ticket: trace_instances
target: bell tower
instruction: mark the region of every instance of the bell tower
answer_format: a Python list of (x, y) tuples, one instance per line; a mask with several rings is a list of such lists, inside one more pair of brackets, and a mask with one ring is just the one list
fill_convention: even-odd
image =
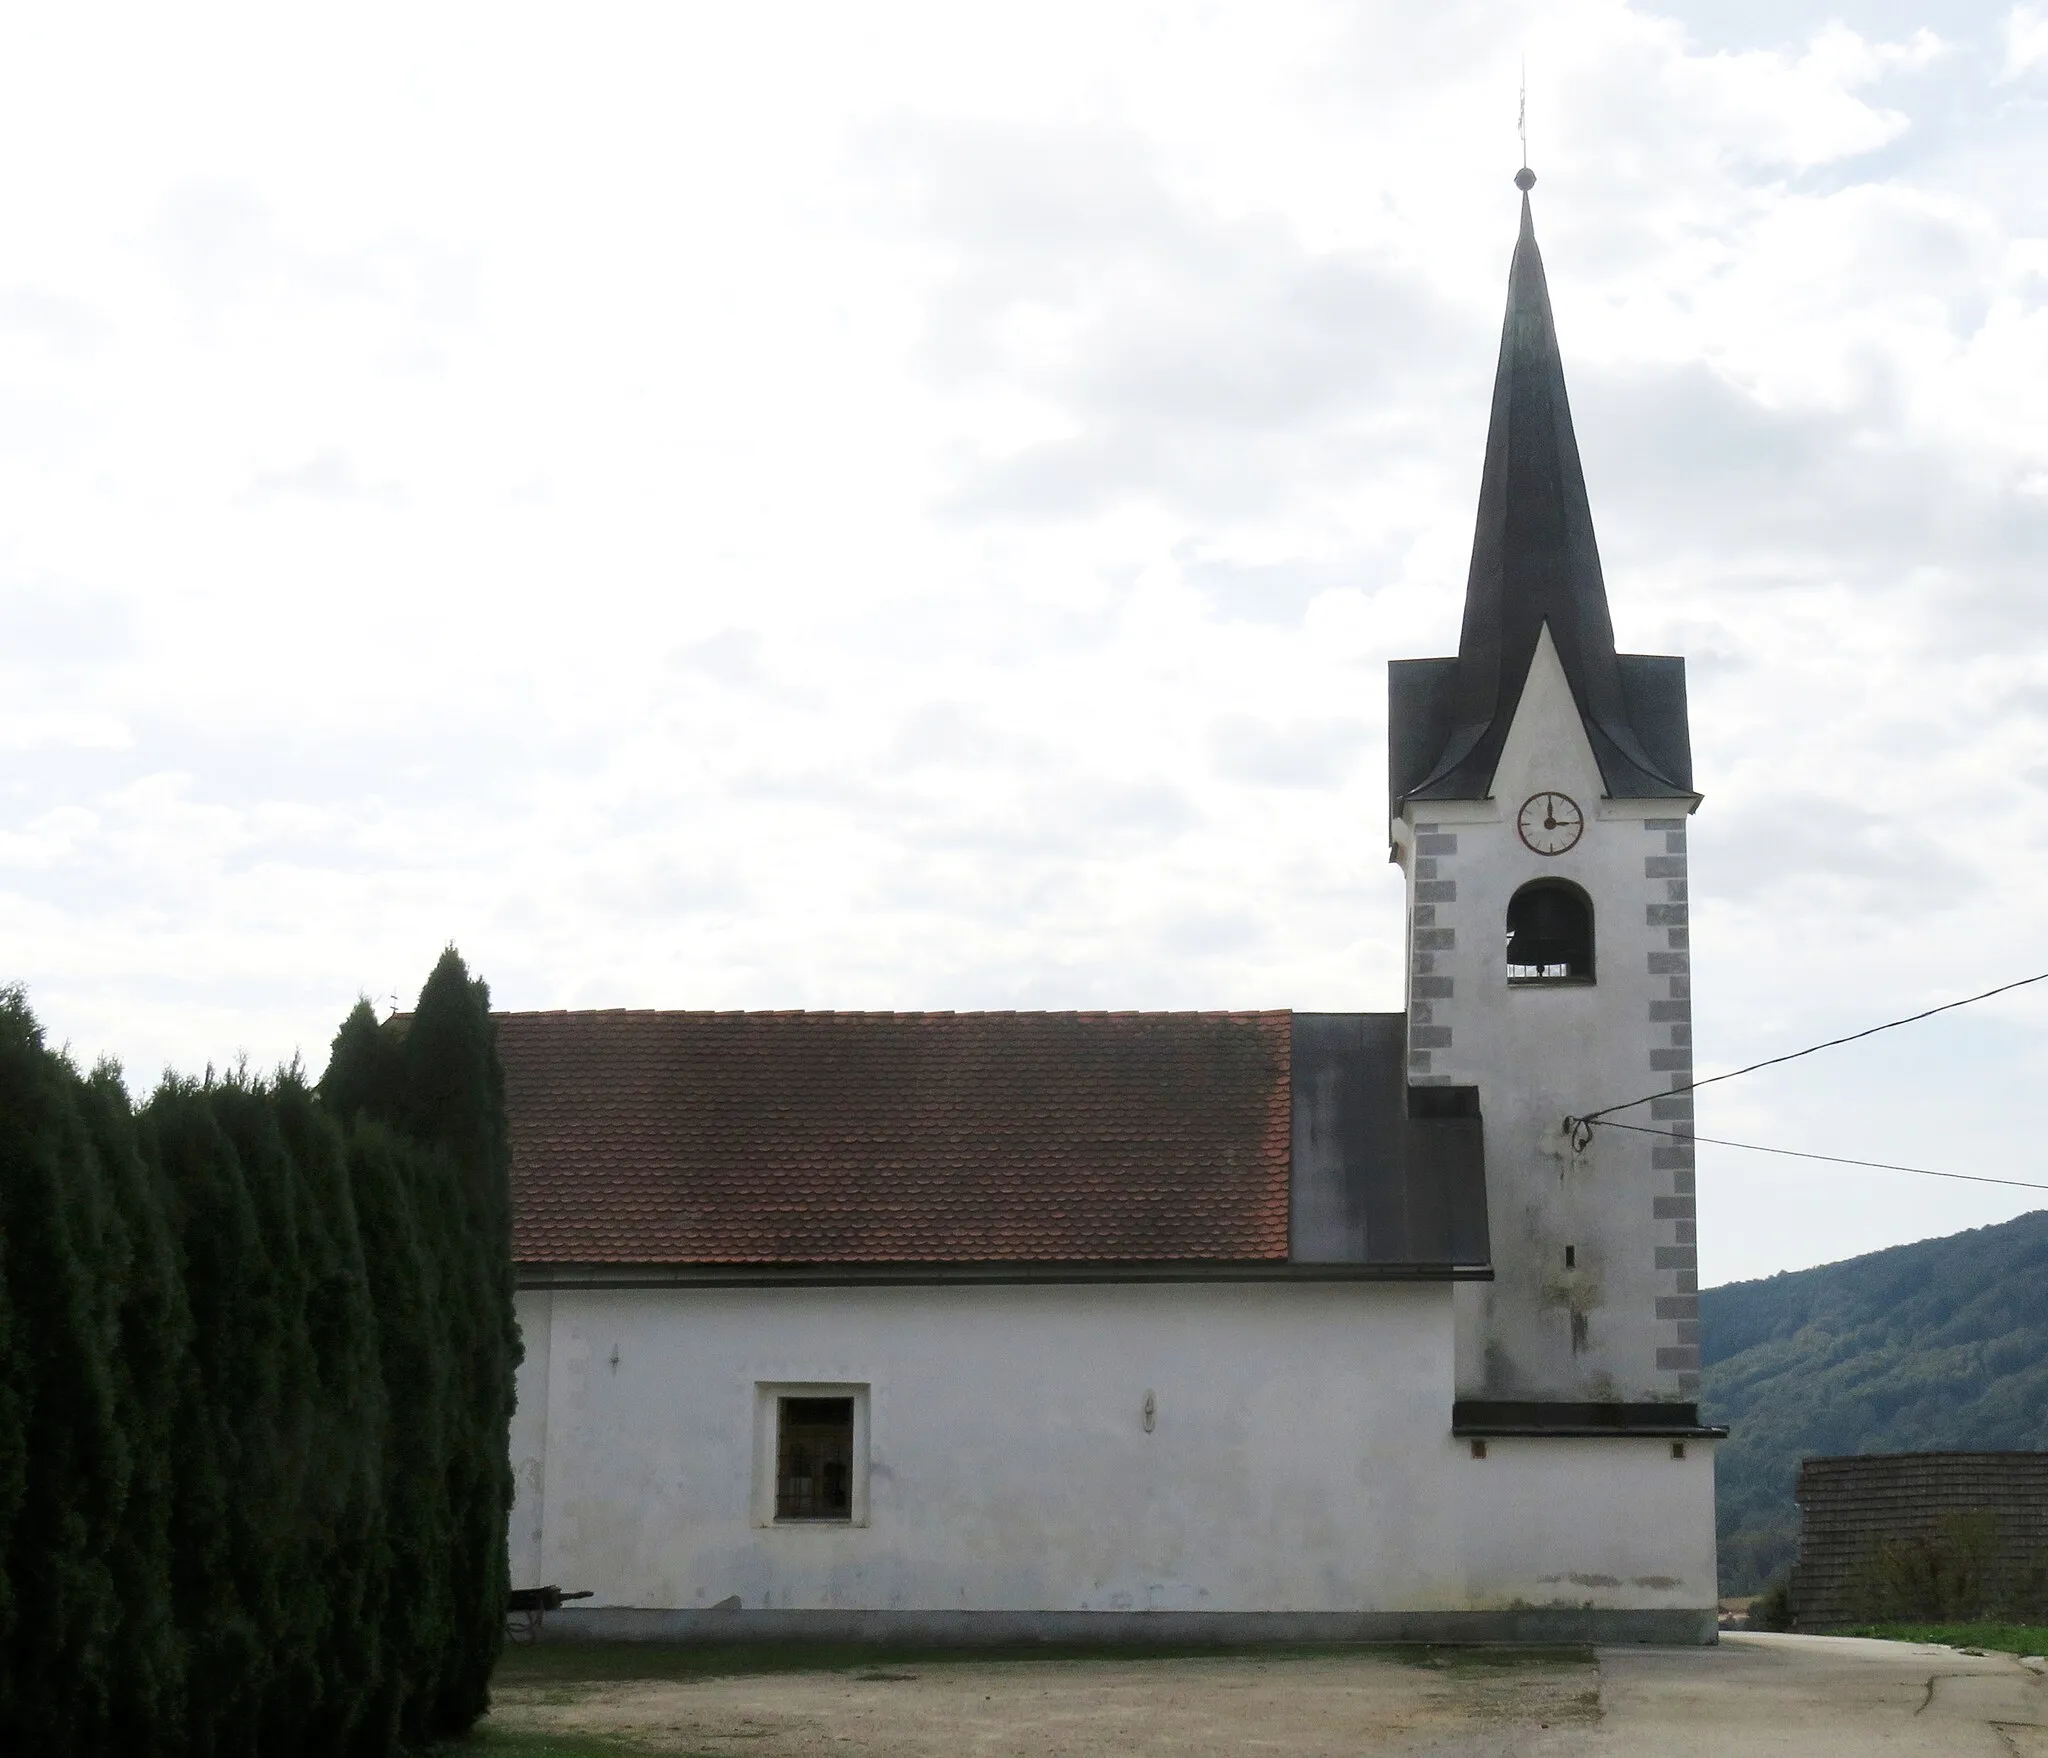
[[(1390, 838), (1408, 883), (1407, 1061), (1411, 1111), (1428, 1109), (1431, 1086), (1476, 1086), (1483, 1120), (1495, 1279), (1457, 1289), (1457, 1426), (1462, 1433), (1694, 1432), (1699, 1366), (1692, 1142), (1602, 1129), (1577, 1141), (1564, 1118), (1692, 1079), (1686, 825), (1694, 808), (1683, 659), (1617, 652), (1528, 192), (1536, 179), (1526, 168), (1516, 176), (1522, 195), (1457, 656), (1394, 662), (1389, 671)], [(1650, 1107), (1649, 1126), (1689, 1137), (1692, 1098), (1674, 1091)]]

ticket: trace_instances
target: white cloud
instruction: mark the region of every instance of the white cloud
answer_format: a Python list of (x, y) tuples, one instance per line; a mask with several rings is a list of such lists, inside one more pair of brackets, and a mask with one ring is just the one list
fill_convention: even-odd
[[(1508, 250), (1519, 53), (1528, 49), (1538, 211), (1622, 639), (1693, 657), (1702, 1058), (1725, 1066), (2048, 961), (2034, 901), (2048, 830), (2048, 659), (2041, 642), (2048, 242), (2031, 195), (2047, 124), (1997, 83), (2040, 59), (2036, 13), (1706, 12), (1698, 19), (1608, 0), (1436, 5), (1060, 3), (963, 9), (896, 0), (867, 7), (623, 8), (582, 17), (357, 8), (343, 26), (260, 12), (141, 17), (117, 38), (48, 8), (0, 70), (0, 153), (47, 169), (0, 192), (0, 746), (0, 976), (24, 979), (57, 1036), (132, 1069), (323, 1052), (354, 993), (406, 994), (452, 934), (512, 1005), (1398, 1005), (1400, 899), (1380, 824), (1384, 660), (1453, 646)], [(1999, 1198), (1876, 1191), (1854, 1205), (1715, 1164), (1703, 1247), (1711, 1274), (1768, 1268), (1988, 1217)], [(1821, 1148), (1901, 1137), (1938, 1164), (1953, 1089), (1851, 1061), (1812, 1087), (1726, 1088), (1726, 1133)], [(2048, 1050), (2042, 1018), (2010, 1010), (1990, 1061), (2022, 1085)], [(2028, 1121), (1977, 1101), (1967, 1151), (2023, 1157)], [(1966, 1083), (1972, 1064), (1927, 1036), (1928, 1066)]]
[(2003, 74), (2006, 79), (2014, 79), (2030, 71), (2048, 57), (2048, 20), (2036, 6), (2020, 5), (2012, 8), (2005, 21)]

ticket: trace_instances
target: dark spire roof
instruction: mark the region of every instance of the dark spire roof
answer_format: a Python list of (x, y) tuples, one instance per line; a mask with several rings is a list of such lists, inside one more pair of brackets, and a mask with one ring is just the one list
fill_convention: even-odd
[(1549, 626), (1610, 797), (1691, 797), (1689, 753), (1683, 751), (1683, 697), (1678, 702), (1680, 749), (1670, 747), (1669, 704), (1645, 698), (1641, 664), (1617, 655), (1584, 477), (1575, 438), (1544, 271), (1533, 228), (1525, 171), (1516, 178), (1524, 191), (1495, 385), (1458, 658), (1427, 690), (1429, 729), (1413, 728), (1433, 750), (1409, 776), (1402, 798), (1485, 798), (1545, 623)]

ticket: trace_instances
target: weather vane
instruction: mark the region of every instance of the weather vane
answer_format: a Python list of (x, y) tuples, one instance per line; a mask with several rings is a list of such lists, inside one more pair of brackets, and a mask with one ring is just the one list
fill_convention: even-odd
[(1526, 114), (1527, 82), (1526, 75), (1526, 54), (1522, 57), (1517, 126), (1521, 147), (1521, 166), (1514, 179), (1516, 186), (1526, 194), (1535, 182), (1535, 175), (1528, 165)]

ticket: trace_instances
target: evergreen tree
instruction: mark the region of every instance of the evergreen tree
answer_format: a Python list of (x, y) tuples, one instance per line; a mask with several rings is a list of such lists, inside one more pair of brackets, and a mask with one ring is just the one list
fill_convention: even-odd
[(258, 1740), (263, 1751), (293, 1750), (299, 1730), (322, 1722), (331, 1711), (321, 1696), (324, 1597), (329, 1587), (317, 1572), (327, 1559), (312, 1508), (323, 1463), (313, 1453), (319, 1387), (309, 1328), (311, 1287), (305, 1259), (301, 1168), (280, 1127), (281, 1084), (254, 1081), (240, 1071), (205, 1091), (215, 1122), (234, 1154), (255, 1224), (263, 1272), (248, 1361), (257, 1395), (244, 1407), (238, 1504), (243, 1578), (267, 1642)]
[(10, 1326), (10, 1396), (26, 1414), (26, 1447), (10, 1497), (16, 1499), (4, 1571), (11, 1617), (0, 1665), (0, 1722), (15, 1749), (87, 1754), (105, 1749), (117, 1671), (114, 1643), (121, 1615), (109, 1559), (130, 1465), (112, 1386), (113, 1326), (120, 1266), (108, 1248), (111, 1228), (96, 1154), (79, 1109), (79, 1078), (67, 1062), (48, 1051), (21, 994), (0, 994), (0, 1226)]
[(384, 1454), (388, 1424), (376, 1324), (342, 1132), (296, 1076), (278, 1080), (273, 1095), (278, 1122), (297, 1170), (301, 1251), (306, 1292), (305, 1317), (315, 1391), (309, 1444), (314, 1467), (302, 1487), (307, 1577), (321, 1588), (311, 1638), (319, 1673), (311, 1692), (320, 1709), (301, 1736), (300, 1750), (310, 1758), (359, 1750), (388, 1751), (389, 1730), (364, 1747), (365, 1728), (374, 1729), (385, 1577)]
[(191, 1348), (190, 1322), (178, 1260), (165, 1215), (160, 1180), (142, 1155), (128, 1095), (117, 1067), (102, 1063), (81, 1094), (87, 1126), (98, 1152), (120, 1249), (120, 1290), (113, 1353), (113, 1392), (131, 1466), (112, 1544), (110, 1567), (121, 1616), (117, 1640), (118, 1670), (109, 1731), (110, 1751), (132, 1758), (180, 1749), (171, 1735), (184, 1725), (183, 1643), (173, 1600), (172, 1512), (175, 1494), (182, 1372)]
[(17, 1584), (17, 1532), (27, 1493), (34, 1384), (30, 1369), (31, 1334), (25, 1316), (17, 1321), (9, 1291), (13, 1263), (21, 1250), (14, 1241), (21, 1228), (14, 1218), (12, 1191), (33, 1148), (36, 1101), (42, 1090), (42, 1043), (20, 990), (0, 990), (0, 1728), (19, 1727), (27, 1709), (19, 1694), (27, 1681), (18, 1676), (14, 1662), (14, 1640), (22, 1610)]
[(453, 1643), (432, 1714), (434, 1731), (453, 1734), (466, 1728), (488, 1708), (488, 1681), (502, 1647), (508, 1582), (506, 1534), (514, 1486), (509, 1461), (509, 1427), (520, 1344), (513, 1305), (508, 1142), (502, 1073), (486, 983), (472, 978), (453, 946), (445, 950), (424, 987), (403, 1039), (408, 1123), (415, 1138), (440, 1148), (452, 1164), (454, 1180), (442, 1184), (434, 1243), (442, 1263), (442, 1311), (450, 1330), (452, 1370), (449, 1494), (455, 1551)]
[(271, 1684), (269, 1671), (276, 1577), (261, 1548), (274, 1535), (259, 1499), (276, 1484), (266, 1431), (277, 1403), (276, 1292), (260, 1225), (234, 1144), (219, 1125), (210, 1076), (207, 1083), (167, 1078), (144, 1109), (145, 1140), (160, 1169), (182, 1261), (193, 1334), (181, 1385), (173, 1526), (174, 1589), (178, 1623), (187, 1643), (187, 1741), (194, 1754), (240, 1755), (258, 1753)]
[(482, 1710), (502, 1637), (510, 1479), (506, 1445), (518, 1344), (512, 1309), (507, 1139), (488, 993), (449, 949), (408, 1021), (379, 1025), (365, 1002), (345, 1020), (317, 1096), (297, 1073), (165, 1081), (138, 1114), (111, 1065), (86, 1078), (46, 1047), (20, 993), (0, 991), (0, 1748), (98, 1758), (379, 1758), (468, 1728)]
[(329, 1114), (344, 1125), (360, 1114), (402, 1127), (406, 1108), (406, 1068), (400, 1035), (394, 1022), (379, 1023), (369, 999), (360, 997), (332, 1041), (328, 1065), (319, 1083), (320, 1099)]
[(389, 1750), (378, 1738), (423, 1741), (432, 1734), (432, 1714), (456, 1626), (451, 1568), (455, 1538), (449, 1503), (450, 1361), (433, 1243), (435, 1211), (421, 1209), (422, 1185), (445, 1161), (376, 1122), (360, 1118), (348, 1134), (348, 1167), (376, 1326), (379, 1371), (385, 1396), (381, 1483), (384, 1543), (378, 1559), (379, 1661), (361, 1751)]

